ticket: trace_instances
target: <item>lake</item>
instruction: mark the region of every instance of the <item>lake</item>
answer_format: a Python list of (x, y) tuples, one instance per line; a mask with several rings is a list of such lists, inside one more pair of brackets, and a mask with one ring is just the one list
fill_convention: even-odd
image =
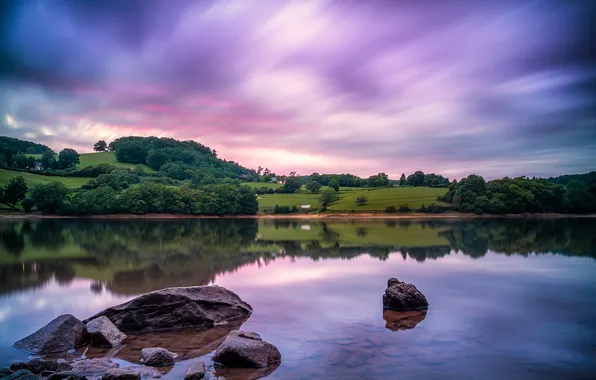
[[(0, 367), (30, 357), (12, 347), (13, 343), (38, 329), (60, 314), (70, 313), (81, 319), (146, 292), (166, 287), (217, 284), (234, 291), (255, 309), (241, 329), (255, 332), (278, 347), (283, 357), (280, 366), (238, 373), (217, 367), (216, 374), (232, 379), (371, 379), (581, 379), (596, 378), (596, 219), (525, 220), (515, 219), (400, 221), (355, 221), (223, 219), (203, 220), (45, 220), (33, 221), (0, 221)], [(75, 357), (113, 356), (119, 362), (139, 363), (141, 347), (157, 343), (183, 354), (182, 358), (203, 357), (207, 363), (220, 339), (229, 331), (225, 327), (207, 331), (157, 334), (153, 337), (133, 337), (123, 349), (108, 351), (79, 349)], [(431, 304), (426, 312), (383, 313), (382, 298), (389, 277), (416, 284)], [(184, 376), (185, 362), (164, 369), (172, 380)]]

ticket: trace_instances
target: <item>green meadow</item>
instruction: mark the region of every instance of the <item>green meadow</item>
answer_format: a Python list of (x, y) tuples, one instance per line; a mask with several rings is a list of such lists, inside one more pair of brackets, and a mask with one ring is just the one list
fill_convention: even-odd
[[(147, 172), (153, 172), (155, 171), (148, 166), (143, 164), (134, 164), (118, 162), (116, 159), (114, 152), (97, 152), (93, 153), (84, 153), (80, 154), (80, 163), (77, 167), (81, 168), (90, 166), (94, 166), (102, 164), (107, 164), (122, 168), (134, 169), (140, 167)], [(42, 154), (29, 154), (29, 156), (33, 157), (37, 159), (41, 159)]]
[(48, 176), (24, 172), (11, 171), (4, 169), (0, 169), (0, 186), (7, 185), (11, 178), (18, 176), (22, 176), (25, 180), (29, 189), (38, 184), (45, 184), (56, 181), (62, 182), (69, 188), (79, 188), (88, 182), (92, 178), (78, 177), (70, 177)]

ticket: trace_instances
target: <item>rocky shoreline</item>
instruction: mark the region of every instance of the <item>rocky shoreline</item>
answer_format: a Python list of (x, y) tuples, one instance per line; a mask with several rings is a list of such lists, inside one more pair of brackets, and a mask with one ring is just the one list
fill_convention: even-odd
[[(19, 349), (39, 356), (28, 362), (12, 363), (9, 369), (0, 369), (0, 378), (8, 380), (60, 379), (75, 380), (122, 380), (162, 378), (176, 361), (184, 361), (188, 366), (184, 375), (184, 380), (212, 379), (223, 380), (215, 372), (228, 372), (234, 377), (233, 369), (253, 369), (254, 375), (242, 378), (258, 378), (275, 370), (281, 360), (281, 354), (275, 346), (263, 340), (257, 333), (240, 331), (239, 327), (252, 314), (252, 307), (226, 288), (214, 285), (163, 289), (142, 295), (123, 304), (109, 308), (83, 321), (68, 314), (59, 316), (34, 333), (16, 342), (14, 346)], [(157, 339), (183, 331), (196, 333), (205, 347), (192, 347), (194, 355), (187, 350), (172, 352), (168, 348), (147, 345), (154, 341), (167, 343), (173, 341)], [(112, 360), (113, 353), (126, 349), (131, 340), (132, 350), (130, 354), (139, 365), (124, 367)], [(210, 352), (214, 349), (213, 362), (205, 363), (195, 357)], [(84, 356), (69, 361), (64, 358), (73, 357), (80, 348), (85, 348)], [(208, 334), (212, 332), (216, 332), (214, 341)], [(136, 345), (139, 340), (144, 344)]]

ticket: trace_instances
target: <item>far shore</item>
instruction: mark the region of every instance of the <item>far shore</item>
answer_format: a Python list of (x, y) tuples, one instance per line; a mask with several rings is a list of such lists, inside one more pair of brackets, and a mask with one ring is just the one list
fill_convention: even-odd
[(147, 220), (156, 219), (256, 219), (280, 219), (315, 220), (322, 219), (326, 220), (375, 219), (415, 220), (434, 219), (466, 220), (471, 219), (551, 219), (574, 218), (596, 218), (596, 214), (570, 214), (548, 213), (507, 214), (501, 215), (485, 214), (481, 215), (453, 212), (436, 214), (420, 213), (372, 213), (330, 213), (320, 214), (316, 213), (310, 214), (268, 214), (246, 215), (213, 216), (205, 215), (171, 214), (146, 214), (142, 215), (130, 214), (119, 214), (76, 216), (53, 215), (49, 214), (0, 213), (0, 220), (63, 219), (91, 219), (124, 220), (143, 219)]

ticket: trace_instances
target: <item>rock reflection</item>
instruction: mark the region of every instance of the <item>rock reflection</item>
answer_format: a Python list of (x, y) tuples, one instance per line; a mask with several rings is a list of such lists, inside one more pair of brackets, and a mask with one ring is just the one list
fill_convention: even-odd
[(385, 327), (393, 331), (400, 331), (412, 329), (414, 328), (425, 319), (427, 313), (427, 309), (406, 311), (397, 311), (386, 309), (383, 312), (383, 318), (386, 322)]
[(227, 380), (254, 380), (262, 378), (270, 375), (282, 364), (278, 362), (265, 367), (259, 368), (235, 368), (216, 366), (215, 369), (215, 376), (219, 377), (223, 377)]

